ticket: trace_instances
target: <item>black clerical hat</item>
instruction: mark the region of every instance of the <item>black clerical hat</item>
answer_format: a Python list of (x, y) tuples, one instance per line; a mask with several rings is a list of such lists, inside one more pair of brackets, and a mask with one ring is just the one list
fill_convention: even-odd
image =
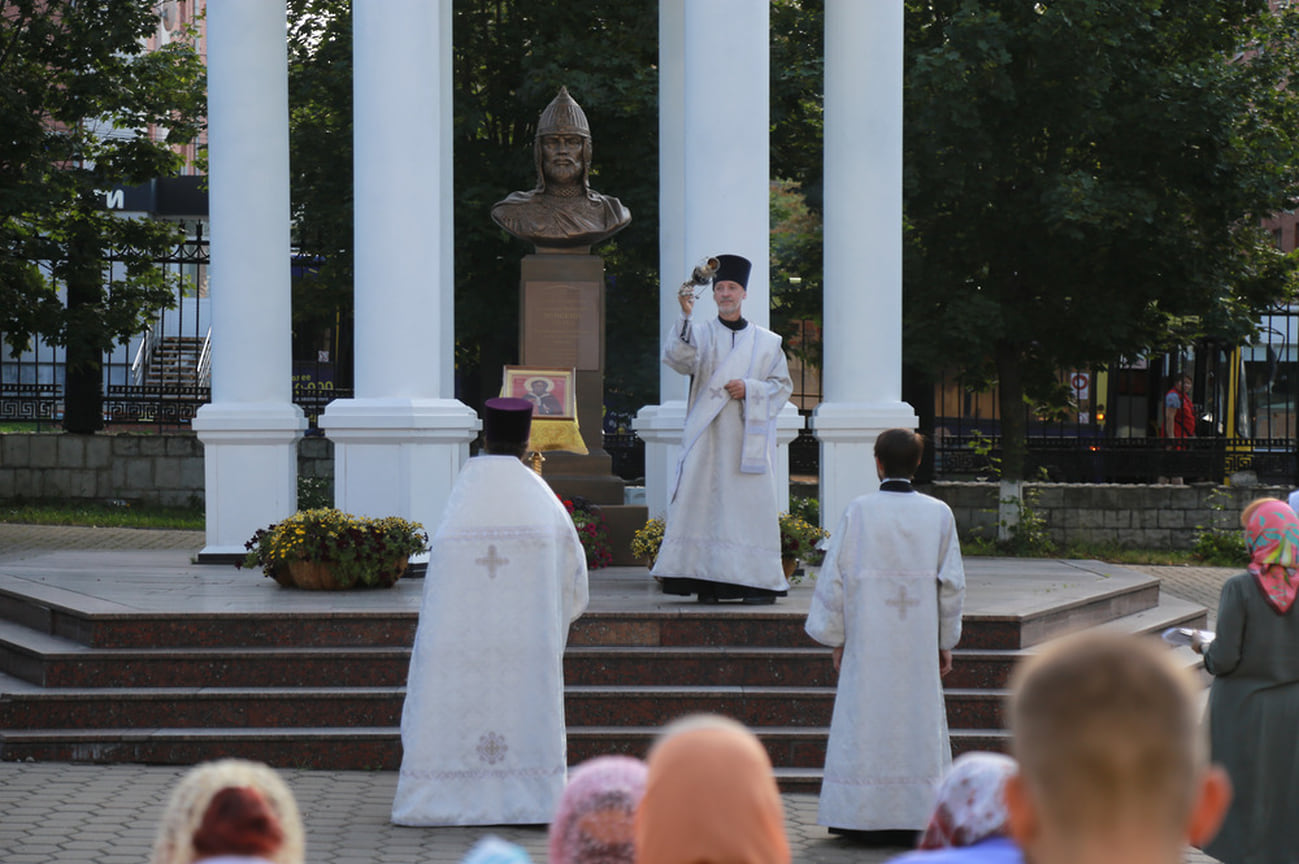
[(721, 281), (732, 281), (737, 283), (747, 290), (747, 284), (752, 266), (749, 260), (741, 256), (729, 254), (722, 254), (717, 256), (720, 263), (714, 277), (714, 285)]
[(532, 415), (532, 403), (525, 399), (508, 397), (498, 397), (487, 400), (484, 405), (483, 427), (485, 440), (494, 444), (525, 444), (530, 439), (530, 427)]

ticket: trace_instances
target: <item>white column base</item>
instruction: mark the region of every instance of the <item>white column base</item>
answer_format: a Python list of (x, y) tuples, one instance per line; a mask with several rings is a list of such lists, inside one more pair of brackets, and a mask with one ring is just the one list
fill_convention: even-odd
[(774, 469), (778, 512), (788, 512), (790, 496), (790, 477), (788, 444), (796, 438), (799, 432), (805, 425), (805, 419), (801, 416), (793, 403), (787, 402), (783, 407), (777, 419), (776, 436), (777, 443)]
[(204, 446), (205, 484), (206, 545), (197, 558), (204, 563), (229, 563), (244, 558), (245, 544), (256, 530), (291, 515), (297, 508), (297, 444), (308, 424), (300, 408), (292, 403), (223, 403), (204, 404), (198, 411), (191, 425)]
[[(646, 504), (649, 518), (665, 518), (668, 505), (668, 492), (680, 457), (681, 443), (687, 409), (685, 401), (670, 401), (661, 405), (646, 405), (636, 415), (632, 424), (633, 429), (646, 445)], [(792, 403), (786, 403), (777, 419), (777, 446), (773, 480), (775, 484), (778, 508), (783, 512), (789, 508), (789, 464), (788, 445), (804, 426), (804, 420)]]
[(844, 403), (822, 402), (814, 411), (810, 424), (820, 444), (819, 485), (818, 491), (822, 526), (833, 531), (850, 502), (856, 497), (877, 490), (879, 482), (875, 466), (873, 449), (875, 440), (881, 432), (891, 428), (917, 428), (920, 420), (912, 407), (904, 402), (864, 403)]
[(422, 523), (430, 534), (436, 529), (455, 480), (469, 453), (469, 445), (482, 425), (475, 411), (455, 399), (372, 398), (335, 400), (328, 405), (318, 424), (334, 444), (335, 486), (335, 506), (353, 515), (374, 517), (397, 516)]
[(631, 426), (646, 445), (646, 467), (645, 472), (646, 504), (649, 518), (666, 518), (668, 503), (668, 493), (680, 454), (687, 407), (685, 400), (673, 400), (660, 405), (647, 405), (638, 411)]

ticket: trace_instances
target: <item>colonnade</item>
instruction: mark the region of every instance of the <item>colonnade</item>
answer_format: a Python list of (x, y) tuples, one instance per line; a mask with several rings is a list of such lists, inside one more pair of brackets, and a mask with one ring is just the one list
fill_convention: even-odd
[[(319, 423), (335, 444), (336, 505), (362, 515), (399, 515), (435, 525), (480, 422), (473, 410), (453, 398), (454, 355), (451, 130), (451, 0), (354, 0), (355, 398), (330, 402)], [(291, 400), (287, 74), (283, 7), (263, 0), (223, 0), (208, 11), (209, 115), (213, 330), (213, 398), (193, 423), (206, 449), (207, 559), (234, 556), (254, 530), (296, 509), (296, 446), (307, 424)], [(901, 395), (901, 241), (902, 1), (826, 0), (823, 398), (810, 423), (821, 444), (820, 492), (824, 524), (832, 526), (852, 496), (874, 489), (873, 441), (884, 427), (916, 425), (916, 416)], [(747, 255), (754, 265), (744, 316), (765, 327), (769, 320), (768, 0), (660, 0), (660, 332), (677, 319), (676, 287), (700, 258), (723, 251)], [(686, 381), (663, 367), (659, 403), (640, 410), (634, 426), (647, 443), (647, 499), (652, 516), (665, 512), (667, 479), (676, 462), (685, 411)], [(787, 445), (803, 422), (790, 404), (779, 421), (778, 490), (787, 495)], [(707, 293), (697, 314), (713, 314)]]

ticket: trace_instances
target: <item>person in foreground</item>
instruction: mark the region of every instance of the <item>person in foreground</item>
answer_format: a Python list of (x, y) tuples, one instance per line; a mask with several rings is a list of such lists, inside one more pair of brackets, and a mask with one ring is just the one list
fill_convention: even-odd
[(853, 499), (832, 534), (804, 628), (813, 639), (833, 648), (833, 660), (839, 677), (828, 742), (817, 822), (864, 842), (910, 846), (931, 812), (933, 790), (952, 761), (941, 677), (951, 670), (953, 649), (960, 639), (965, 580), (954, 515), (945, 503), (913, 490), (910, 480), (921, 460), (924, 439), (908, 428), (882, 431), (874, 447), (880, 491)]
[(793, 389), (779, 335), (745, 320), (741, 315), (752, 263), (739, 255), (720, 255), (713, 279), (713, 297), (719, 310), (716, 319), (700, 321), (693, 319), (694, 294), (685, 287), (678, 295), (682, 313), (666, 337), (662, 357), (664, 364), (691, 379), (681, 453), (670, 487), (665, 533), (652, 572), (666, 594), (696, 595), (701, 602), (735, 599), (754, 604), (770, 604), (789, 590), (782, 565), (775, 479), (775, 422)]
[(1020, 666), (1013, 677), (1009, 714), (1013, 752), (1020, 766), (1017, 774), (1007, 780), (1005, 793), (1011, 836), (1034, 864), (1182, 864), (1187, 843), (1202, 846), (1217, 829), (1231, 796), (1230, 782), (1221, 768), (1209, 766), (1197, 716), (1195, 687), (1190, 671), (1179, 665), (1167, 647), (1152, 638), (1094, 631), (1058, 640)]
[(1199, 639), (1192, 646), (1204, 654), (1205, 669), (1215, 676), (1210, 689), (1208, 714), (1212, 758), (1226, 768), (1235, 793), (1222, 827), (1204, 851), (1227, 864), (1292, 864), (1299, 861), (1299, 823), (1281, 802), (1299, 803), (1299, 658), (1299, 614), (1294, 611), (1299, 582), (1299, 519), (1288, 505), (1276, 499), (1258, 499), (1241, 514), (1250, 561), (1247, 572), (1232, 577), (1223, 586), (1216, 624), (1216, 637), (1207, 646)]
[(1008, 835), (1008, 817), (1004, 800), (1005, 782), (1018, 770), (1014, 760), (1002, 753), (970, 752), (957, 757), (939, 787), (936, 805), (916, 851), (892, 859), (890, 864), (1023, 864), (1023, 854)]
[(549, 829), (549, 864), (634, 864), (634, 816), (645, 790), (647, 767), (643, 761), (629, 756), (612, 755), (597, 757), (582, 764), (572, 773)]
[(263, 763), (234, 759), (203, 763), (190, 770), (174, 787), (159, 824), (150, 864), (191, 864), (195, 862), (240, 862), (244, 864), (303, 864), (305, 852), (304, 829), (295, 798), (278, 774)]
[(467, 461), (452, 490), (441, 522), (433, 537), (400, 725), (403, 751), (391, 820), (400, 826), (538, 824), (549, 822), (566, 780), (566, 733), (564, 716), (562, 659), (570, 625), (587, 607), (588, 587), (585, 554), (568, 513), (550, 487), (520, 460), (528, 446), (532, 406), (526, 399), (488, 399), (484, 414), (485, 453)]
[(791, 856), (784, 828), (783, 807), (769, 758), (758, 739), (738, 722), (715, 715), (693, 715), (668, 725), (649, 752), (646, 790), (635, 817), (636, 864), (789, 864)]

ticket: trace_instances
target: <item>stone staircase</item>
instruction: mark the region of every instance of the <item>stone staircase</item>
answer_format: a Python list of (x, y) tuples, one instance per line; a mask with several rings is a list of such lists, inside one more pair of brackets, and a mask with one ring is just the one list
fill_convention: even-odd
[[(400, 762), (399, 725), (409, 653), (418, 614), (409, 610), (364, 611), (112, 612), (78, 608), (0, 588), (0, 760), (186, 764), (234, 755), (288, 768), (395, 770)], [(565, 660), (569, 764), (612, 751), (643, 755), (663, 724), (690, 712), (721, 712), (750, 725), (765, 742), (784, 790), (817, 792), (834, 696), (834, 675), (827, 650), (812, 643), (801, 630), (806, 612), (796, 608), (677, 605), (666, 609), (588, 611), (573, 627)], [(1010, 669), (1035, 646), (1065, 630), (1097, 625), (1150, 633), (1172, 625), (1204, 626), (1204, 608), (1159, 595), (1158, 581), (1147, 579), (1092, 595), (1007, 613), (971, 611), (945, 692), (954, 751), (1005, 748), (1002, 709)]]
[(199, 362), (205, 339), (200, 336), (162, 336), (154, 342), (149, 363), (142, 384), (150, 388), (158, 388), (165, 392), (184, 387), (194, 387), (199, 385)]

